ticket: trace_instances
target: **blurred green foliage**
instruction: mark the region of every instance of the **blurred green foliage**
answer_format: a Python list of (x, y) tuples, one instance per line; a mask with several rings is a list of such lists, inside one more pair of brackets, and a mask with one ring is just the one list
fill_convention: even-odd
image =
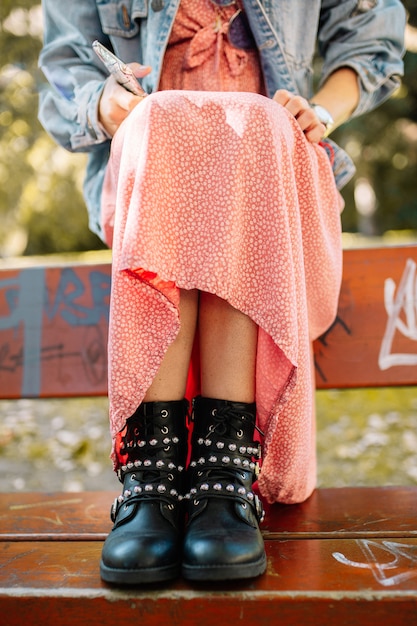
[(2, 0), (0, 7), (0, 220), (0, 254), (39, 254), (60, 251), (80, 251), (103, 247), (99, 239), (88, 230), (88, 223), (82, 195), (82, 182), (86, 155), (69, 155), (46, 134), (37, 119), (38, 93), (44, 78), (37, 66), (37, 62), (42, 43), (42, 24), (40, 3), (33, 0)]
[[(42, 24), (40, 3), (35, 0), (1, 0), (0, 12), (0, 255), (31, 254), (89, 250), (104, 246), (88, 229), (86, 212), (82, 195), (82, 182), (86, 156), (68, 154), (48, 137), (37, 120), (37, 94), (44, 79), (36, 64), (41, 45)], [(410, 43), (405, 59), (406, 75), (400, 91), (375, 112), (354, 120), (335, 132), (334, 137), (352, 156), (357, 166), (357, 176), (343, 192), (346, 204), (342, 222), (346, 231), (360, 231), (366, 234), (380, 234), (388, 230), (410, 229), (417, 231), (417, 205), (416, 182), (417, 134), (417, 0), (404, 0), (404, 4), (409, 13)], [(367, 179), (375, 193), (375, 214), (361, 217), (356, 209), (354, 193), (357, 180)]]

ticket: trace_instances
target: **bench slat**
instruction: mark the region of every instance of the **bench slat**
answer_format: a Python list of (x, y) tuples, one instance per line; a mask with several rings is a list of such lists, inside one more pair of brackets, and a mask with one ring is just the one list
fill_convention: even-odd
[[(107, 395), (107, 361), (106, 350), (110, 285), (110, 264), (51, 267), (36, 267), (1, 271), (0, 279), (0, 398), (38, 397), (69, 397)], [(411, 246), (344, 251), (344, 275), (337, 319), (331, 328), (315, 344), (316, 379), (318, 388), (417, 384), (417, 343), (408, 325), (413, 321), (404, 313), (417, 309), (416, 276), (417, 246)], [(388, 316), (384, 300), (384, 288), (392, 283), (392, 314)], [(387, 302), (389, 306), (391, 292), (387, 290)]]
[[(417, 591), (417, 538), (392, 540), (370, 539), (344, 539), (266, 540), (268, 566), (266, 574), (249, 582), (242, 581), (214, 584), (206, 583), (200, 585), (206, 589), (240, 591), (249, 590), (254, 594), (262, 592), (310, 592), (314, 593), (347, 591), (369, 596), (369, 590), (379, 591), (396, 589)], [(0, 542), (0, 589), (41, 589), (58, 592), (64, 590), (106, 590), (110, 593), (114, 590), (101, 581), (98, 572), (101, 550), (101, 542)], [(166, 583), (161, 587), (162, 595), (167, 589), (185, 593), (191, 587), (181, 579), (170, 584)], [(140, 597), (142, 590), (136, 586), (133, 592)]]
[[(282, 505), (266, 506), (266, 518), (261, 528), (266, 539), (289, 538), (333, 538), (337, 537), (362, 538), (390, 537), (417, 538), (417, 487), (406, 487), (364, 488), (337, 488), (319, 489), (304, 503), (290, 506)], [(49, 493), (0, 494), (0, 541), (55, 541), (103, 541), (112, 527), (109, 511), (112, 500), (120, 492), (84, 492), (79, 494)]]
[(217, 622), (223, 624), (232, 619), (253, 619), (259, 624), (276, 623), (277, 616), (286, 623), (308, 624), (336, 623), (336, 616), (343, 623), (369, 624), (369, 610), (374, 620), (377, 615), (383, 624), (414, 624), (417, 607), (417, 539), (392, 541), (339, 539), (333, 540), (267, 541), (268, 569), (264, 576), (248, 582), (189, 585), (183, 580), (157, 587), (121, 591), (109, 588), (99, 580), (98, 569), (101, 546), (98, 542), (0, 543), (0, 604), (3, 616), (14, 599), (20, 621), (8, 620), (8, 626), (30, 622), (29, 609), (42, 624), (94, 623), (94, 612), (100, 611), (100, 625), (120, 623), (132, 623), (124, 618), (139, 620), (141, 624), (196, 624), (207, 626)]
[(412, 385), (417, 384), (417, 344), (415, 332), (415, 313), (417, 309), (417, 246), (348, 250), (344, 254), (343, 279), (336, 321), (332, 327), (314, 344), (317, 388)]
[(36, 623), (45, 626), (81, 626), (98, 623), (102, 626), (113, 626), (117, 624), (140, 624), (144, 626), (197, 626), (224, 625), (234, 623), (250, 623), (259, 626), (269, 626), (280, 623), (290, 626), (346, 625), (365, 626), (372, 624), (387, 626), (409, 626), (416, 621), (417, 601), (412, 592), (392, 596), (386, 593), (381, 597), (377, 595), (371, 604), (369, 596), (361, 597), (333, 594), (264, 594), (255, 601), (250, 593), (229, 595), (219, 592), (219, 595), (190, 592), (185, 601), (180, 597), (162, 597), (158, 594), (142, 597), (119, 594), (112, 595), (110, 600), (107, 596), (92, 597), (88, 589), (89, 597), (81, 596), (47, 597), (35, 595), (28, 596), (0, 596), (0, 604), (3, 613), (7, 618), (6, 626), (19, 626)]
[(342, 537), (346, 538), (389, 537), (417, 537), (417, 487), (345, 487), (343, 488), (329, 488), (317, 489), (306, 502), (296, 505), (285, 505), (275, 504), (266, 508), (267, 513), (262, 528), (264, 536), (268, 538), (281, 538), (285, 537), (302, 538), (328, 538)]
[(113, 500), (120, 492), (104, 492), (60, 493), (0, 493), (0, 541), (43, 541), (54, 540), (81, 541), (104, 540), (112, 526), (110, 519), (110, 507)]

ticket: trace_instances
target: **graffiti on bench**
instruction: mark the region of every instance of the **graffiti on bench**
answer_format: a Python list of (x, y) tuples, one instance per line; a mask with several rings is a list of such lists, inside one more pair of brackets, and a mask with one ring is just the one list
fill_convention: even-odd
[[(65, 267), (56, 270), (41, 268), (20, 271), (14, 275), (0, 280), (0, 293), (3, 299), (2, 308), (8, 313), (0, 318), (0, 331), (8, 331), (0, 346), (0, 372), (12, 374), (21, 369), (21, 395), (35, 397), (40, 395), (42, 380), (42, 369), (39, 365), (53, 364), (56, 377), (65, 376), (65, 361), (78, 357), (82, 366), (82, 373), (91, 385), (105, 384), (107, 367), (106, 346), (110, 288), (110, 273), (93, 268), (81, 277), (73, 268)], [(79, 340), (74, 342), (74, 329), (79, 329)], [(48, 341), (42, 339), (48, 329)]]
[(408, 544), (386, 540), (381, 541), (366, 539), (358, 539), (356, 542), (365, 558), (365, 561), (357, 561), (349, 558), (340, 552), (334, 552), (333, 556), (339, 563), (356, 568), (365, 569), (369, 570), (379, 584), (385, 587), (390, 587), (398, 585), (409, 579), (417, 576), (417, 544)]
[(384, 370), (396, 365), (417, 365), (417, 343), (415, 353), (399, 353), (391, 351), (396, 331), (412, 341), (417, 342), (417, 262), (408, 258), (407, 263), (396, 293), (395, 294), (396, 285), (393, 279), (389, 278), (385, 281), (384, 300), (388, 320), (379, 355), (379, 367)]
[[(408, 367), (417, 365), (417, 262), (407, 257), (402, 274), (397, 283), (392, 277), (382, 279), (378, 285), (377, 294), (381, 299), (378, 311), (374, 308), (367, 310), (368, 298), (376, 297), (368, 293), (351, 292), (349, 277), (342, 285), (337, 316), (328, 330), (314, 344), (314, 362), (318, 383), (332, 383), (338, 376), (342, 380), (352, 377), (351, 387), (356, 385), (366, 375), (383, 384), (389, 384), (390, 381), (405, 384), (412, 382), (413, 376), (404, 372), (404, 366)], [(402, 371), (390, 372), (384, 375), (385, 370), (399, 366)]]

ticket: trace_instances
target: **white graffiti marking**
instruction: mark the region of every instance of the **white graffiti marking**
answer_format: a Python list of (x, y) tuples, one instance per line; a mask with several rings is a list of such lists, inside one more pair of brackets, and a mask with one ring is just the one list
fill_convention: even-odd
[(417, 342), (417, 263), (411, 259), (407, 259), (407, 263), (396, 293), (395, 295), (396, 284), (392, 278), (386, 279), (384, 289), (384, 302), (388, 317), (385, 333), (381, 345), (378, 362), (381, 370), (384, 370), (396, 365), (417, 365), (417, 345), (415, 353), (391, 353), (392, 346), (396, 330), (412, 341)]
[[(370, 570), (378, 583), (385, 587), (391, 587), (399, 584), (413, 577), (417, 577), (417, 545), (411, 545), (385, 540), (380, 542), (364, 539), (355, 540), (365, 557), (366, 562), (354, 561), (350, 559), (340, 552), (335, 552), (331, 555), (341, 564), (357, 568)], [(391, 560), (381, 563), (381, 552)]]

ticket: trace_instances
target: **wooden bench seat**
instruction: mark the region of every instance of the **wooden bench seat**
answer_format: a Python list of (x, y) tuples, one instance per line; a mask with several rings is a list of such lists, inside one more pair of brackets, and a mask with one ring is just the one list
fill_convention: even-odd
[[(167, 585), (120, 589), (111, 588), (100, 580), (98, 570), (102, 541), (111, 527), (107, 511), (112, 493), (52, 494), (4, 494), (0, 503), (1, 534), (0, 539), (0, 615), (8, 615), (7, 626), (30, 624), (114, 624), (116, 617), (124, 623), (191, 625), (229, 624), (234, 620), (256, 620), (257, 624), (279, 623), (283, 620), (295, 624), (382, 624), (387, 625), (414, 624), (417, 612), (417, 488), (389, 488), (321, 489), (302, 505), (269, 507), (263, 528), (268, 559), (267, 573), (258, 579), (245, 582), (213, 584), (189, 584), (182, 580)], [(29, 621), (34, 614), (37, 622)]]
[[(183, 579), (161, 586), (115, 589), (100, 581), (98, 568), (102, 542), (111, 528), (108, 509), (116, 493), (5, 493), (0, 495), (0, 626), (43, 625), (63, 626), (124, 624), (189, 626), (254, 622), (259, 625), (290, 624), (319, 626), (323, 624), (401, 626), (417, 623), (417, 487), (394, 487), (318, 489), (305, 504), (268, 506), (263, 529), (269, 566), (265, 575), (255, 580), (215, 584), (188, 584)], [(111, 266), (103, 264), (0, 270), (0, 398), (97, 396), (106, 394), (106, 343)], [(346, 251), (344, 262), (344, 276), (337, 318), (330, 330), (314, 344), (317, 387), (334, 388), (417, 384), (417, 246)]]
[[(297, 505), (265, 504), (266, 516), (262, 526), (263, 537), (272, 540), (300, 539), (377, 538), (417, 538), (417, 487), (399, 487), (324, 488), (316, 490), (306, 502)], [(119, 495), (119, 491), (73, 493), (2, 493), (0, 499), (0, 542), (19, 541), (103, 541), (112, 527), (109, 514), (111, 502)]]

